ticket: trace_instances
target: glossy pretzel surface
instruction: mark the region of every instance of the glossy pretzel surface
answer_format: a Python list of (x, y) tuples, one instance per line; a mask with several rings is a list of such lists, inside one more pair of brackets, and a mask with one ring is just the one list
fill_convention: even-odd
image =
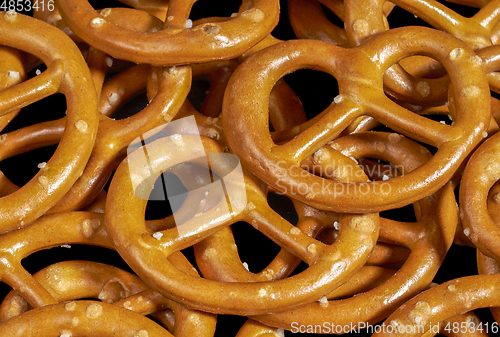
[[(243, 164), (253, 173), (277, 190), (312, 206), (326, 210), (354, 212), (378, 211), (405, 205), (436, 190), (449, 180), (465, 157), (482, 138), (483, 133), (489, 122), (490, 106), (486, 97), (480, 98), (489, 90), (479, 63), (473, 62), (475, 54), (459, 41), (423, 28), (407, 28), (403, 30), (391, 30), (383, 39), (379, 36), (371, 39), (357, 49), (345, 49), (318, 41), (289, 41), (269, 48), (249, 59), (237, 69), (229, 84), (224, 101), (223, 116), (227, 139), (232, 150), (241, 157)], [(384, 191), (380, 182), (365, 182), (372, 193), (365, 194), (359, 193), (359, 184), (346, 185), (309, 174), (301, 168), (301, 162), (337, 136), (357, 118), (363, 115), (369, 115), (404, 135), (436, 147), (438, 151), (428, 163), (406, 175), (388, 182), (393, 187)], [(454, 90), (450, 93), (458, 118), (453, 126), (444, 125), (414, 114), (388, 99), (382, 89), (382, 73), (400, 59), (412, 53), (433, 55), (449, 69)], [(321, 116), (312, 122), (290, 141), (275, 144), (268, 129), (267, 105), (270, 89), (275, 81), (289, 72), (307, 67), (332, 74), (338, 81), (340, 94)], [(457, 48), (464, 50), (463, 59), (450, 57)], [(260, 84), (256, 93), (255, 84), (262, 77), (271, 79)], [(476, 108), (474, 114), (468, 113), (473, 103)], [(402, 135), (395, 135), (391, 138), (396, 142)], [(357, 67), (348, 66), (355, 58)], [(483, 98), (485, 102), (481, 107), (477, 105)], [(428, 184), (421, 184), (419, 179), (425, 180)], [(462, 59), (464, 66), (457, 67)], [(379, 198), (370, 197), (376, 192)], [(398, 44), (389, 42), (398, 39)]]

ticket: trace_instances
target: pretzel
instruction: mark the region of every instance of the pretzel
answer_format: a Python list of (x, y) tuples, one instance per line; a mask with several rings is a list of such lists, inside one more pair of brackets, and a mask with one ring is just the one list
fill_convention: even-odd
[[(90, 155), (97, 129), (97, 114), (95, 92), (89, 80), (90, 76), (78, 50), (71, 40), (58, 30), (40, 21), (12, 12), (4, 12), (0, 19), (0, 29), (5, 32), (0, 42), (31, 53), (43, 60), (50, 67), (40, 75), (16, 86), (0, 92), (1, 112), (5, 114), (58, 91), (66, 95), (68, 103), (68, 113), (65, 131), (58, 148), (46, 165), (35, 177), (19, 190), (10, 195), (3, 197), (0, 207), (1, 233), (27, 225), (37, 218), (58, 201), (69, 189), (78, 177)], [(2, 136), (3, 143), (8, 142), (5, 136)], [(78, 88), (77, 92), (71, 88)]]
[[(498, 159), (498, 151), (500, 151), (500, 133), (496, 133), (479, 147), (472, 155), (463, 174), (461, 182), (459, 195), (460, 199), (460, 214), (465, 234), (480, 251), (484, 254), (498, 260), (500, 256), (500, 247), (498, 241), (500, 233), (496, 224), (500, 218), (493, 220), (488, 210), (488, 205), (493, 209), (497, 209), (496, 214), (498, 215), (499, 184), (495, 184), (500, 178), (500, 163)], [(497, 186), (492, 189), (493, 185)]]
[[(440, 323), (446, 319), (460, 313), (484, 307), (497, 306), (499, 302), (497, 285), (499, 280), (499, 275), (477, 275), (475, 276), (463, 277), (452, 280), (432, 288), (419, 294), (398, 308), (384, 323), (385, 332), (375, 333), (372, 337), (389, 336), (419, 336), (428, 335), (428, 332), (431, 327), (439, 331), (436, 327), (441, 327)], [(471, 323), (469, 332), (473, 332), (481, 328), (483, 332), (488, 332), (484, 325), (478, 326)], [(397, 330), (401, 327), (402, 333)], [(472, 318), (470, 322), (475, 323)], [(395, 333), (388, 333), (392, 331)]]
[(174, 336), (153, 321), (141, 315), (111, 304), (93, 301), (74, 301), (52, 305), (31, 310), (0, 324), (1, 332), (8, 336), (66, 336), (70, 335), (89, 336), (99, 335), (104, 337), (111, 336), (135, 337), (150, 336)]
[(33, 278), (21, 265), (22, 259), (39, 250), (55, 247), (70, 243), (77, 243), (97, 245), (113, 249), (113, 244), (107, 237), (103, 226), (104, 218), (102, 214), (87, 212), (69, 212), (41, 217), (29, 226), (16, 231), (3, 234), (0, 241), (0, 250), (2, 257), (2, 268), (1, 279), (19, 293), (34, 307), (38, 307), (56, 303), (50, 293), (37, 282)]
[[(405, 205), (433, 192), (449, 180), (464, 158), (474, 148), (465, 144), (476, 144), (481, 140), (489, 122), (488, 88), (479, 65), (467, 62), (454, 69), (462, 61), (449, 59), (450, 52), (456, 48), (468, 49), (463, 43), (448, 36), (423, 28), (407, 28), (393, 30), (374, 37), (358, 48), (345, 49), (317, 41), (291, 41), (269, 48), (247, 61), (238, 68), (228, 85), (223, 108), (223, 121), (230, 147), (250, 171), (277, 190), (310, 205), (321, 209), (348, 212), (378, 211)], [(438, 151), (428, 163), (404, 176), (392, 179), (388, 182), (395, 193), (381, 190), (381, 182), (369, 182), (367, 186), (372, 193), (376, 190), (379, 196), (376, 200), (368, 194), (357, 193), (359, 184), (352, 185), (354, 188), (309, 174), (300, 168), (301, 161), (309, 156), (336, 136), (358, 116), (368, 114), (405, 135), (437, 147)], [(340, 94), (335, 102), (327, 109), (322, 117), (294, 139), (285, 144), (277, 145), (271, 140), (267, 125), (267, 101), (272, 81), (264, 83), (255, 91), (255, 84), (261, 76), (277, 79), (286, 73), (305, 66), (331, 73), (340, 82)], [(419, 50), (438, 58), (449, 70), (454, 88), (452, 95), (457, 116), (454, 126), (448, 126), (414, 115), (389, 100), (380, 87), (383, 72), (396, 61), (409, 53), (415, 53)], [(470, 104), (475, 104), (475, 116), (465, 113)], [(415, 184), (421, 174), (425, 177), (427, 184)], [(376, 66), (369, 58), (379, 57), (381, 64)], [(349, 67), (348, 60), (357, 60), (356, 68)], [(476, 56), (470, 51), (464, 55), (464, 60)], [(404, 41), (406, 53), (398, 49)], [(392, 139), (396, 142), (402, 136), (394, 135)], [(485, 104), (481, 104), (477, 97), (483, 97)], [(282, 62), (272, 61), (286, 56)], [(249, 129), (255, 130), (250, 134), (243, 131)], [(328, 61), (319, 55), (329, 55)], [(379, 69), (368, 74), (367, 69)], [(454, 160), (449, 161), (452, 152)], [(357, 74), (362, 68), (363, 75)], [(390, 42), (398, 40), (397, 45)], [(349, 84), (343, 84), (348, 78)], [(468, 73), (460, 73), (466, 69)], [(474, 78), (468, 76), (474, 73)]]
[[(346, 224), (338, 242), (331, 246), (326, 246), (293, 229), (291, 225), (269, 210), (269, 214), (259, 212), (255, 203), (242, 204), (247, 200), (255, 200), (262, 191), (247, 187), (245, 192), (240, 189), (230, 196), (234, 214), (226, 214), (216, 193), (215, 201), (217, 205), (206, 210), (202, 208), (197, 216), (171, 230), (161, 231), (161, 235), (149, 233), (143, 225), (146, 200), (140, 200), (134, 193), (134, 185), (138, 187), (141, 195), (147, 196), (151, 187), (140, 185), (144, 181), (143, 162), (141, 152), (147, 151), (151, 166), (148, 181), (152, 182), (160, 172), (178, 163), (187, 155), (192, 158), (201, 157), (202, 161), (206, 160), (205, 150), (210, 153), (220, 152), (214, 141), (202, 137), (202, 142), (206, 149), (201, 148), (195, 143), (199, 136), (175, 135), (156, 141), (129, 155), (116, 171), (109, 189), (105, 214), (108, 231), (121, 255), (142, 279), (147, 280), (148, 284), (165, 296), (193, 308), (211, 312), (241, 314), (270, 312), (299, 306), (323, 295), (332, 289), (366, 260), (377, 236), (376, 218), (369, 216), (344, 216), (340, 221)], [(167, 261), (160, 266), (146, 267), (149, 260), (167, 256), (176, 251), (192, 245), (231, 223), (253, 217), (255, 227), (281, 244), (285, 245), (309, 264), (310, 268), (297, 276), (273, 282), (239, 284), (218, 282), (192, 277), (180, 272)], [(223, 177), (228, 164), (224, 160), (218, 161), (212, 157), (210, 168)], [(355, 232), (360, 244), (346, 243)], [(237, 188), (231, 180), (225, 180), (226, 189)], [(163, 156), (165, 149), (169, 149), (169, 156)], [(338, 269), (342, 265), (341, 269), (332, 276), (331, 271)], [(249, 185), (251, 181), (247, 177), (244, 182)], [(309, 289), (297, 293), (295, 289)], [(359, 222), (358, 230), (352, 227)], [(123, 208), (124, 203), (128, 205), (125, 212)], [(128, 231), (123, 231), (122, 226), (126, 226)], [(222, 220), (213, 220), (222, 216)], [(328, 282), (323, 281), (328, 276)]]
[[(345, 325), (353, 327), (360, 322), (375, 323), (384, 318), (407, 299), (429, 286), (454, 238), (456, 222), (458, 217), (452, 186), (448, 184), (434, 195), (419, 201), (416, 205), (418, 222), (411, 225), (381, 218), (381, 230), (379, 240), (404, 246), (411, 250), (406, 262), (394, 275), (387, 271), (368, 268), (362, 269), (352, 276), (349, 281), (325, 296), (330, 301), (310, 304), (304, 307), (276, 314), (251, 317), (267, 325), (292, 330), (292, 322), (298, 322), (305, 325), (316, 325), (322, 322), (334, 322), (341, 327)], [(370, 132), (351, 135), (337, 139), (330, 148), (324, 147), (325, 155), (315, 158), (314, 165), (326, 168), (339, 160), (340, 155), (332, 147), (337, 148), (349, 162), (354, 163), (349, 157), (360, 158), (366, 157), (383, 159), (403, 169), (406, 175), (430, 159), (430, 153), (410, 140), (403, 138), (396, 144), (390, 140), (390, 134)], [(226, 237), (226, 242), (222, 241), (220, 232), (205, 240), (203, 244), (206, 250), (212, 248), (225, 249), (212, 259), (199, 264), (203, 275), (211, 278), (238, 281), (248, 278), (249, 272), (243, 270)], [(281, 276), (271, 265), (255, 276), (256, 281), (262, 281), (262, 274)], [(330, 169), (321, 171), (325, 176)], [(429, 251), (436, 253), (431, 259)], [(345, 299), (349, 295), (358, 294), (354, 297)], [(353, 173), (357, 178), (361, 175)], [(340, 297), (344, 299), (333, 300)], [(307, 163), (312, 166), (312, 161)]]
[[(47, 267), (33, 275), (34, 279), (40, 283), (53, 297), (58, 302), (68, 301), (85, 298), (95, 298), (107, 303), (113, 303), (118, 306), (137, 312), (143, 315), (151, 314), (161, 320), (162, 314), (160, 310), (171, 309), (173, 313), (174, 324), (168, 329), (176, 336), (213, 336), (215, 329), (215, 316), (190, 310), (159, 295), (148, 287), (136, 276), (115, 267), (94, 262), (84, 261), (64, 261)], [(4, 321), (31, 309), (28, 303), (15, 291), (11, 291), (4, 299), (0, 307), (0, 321)]]
[[(277, 23), (279, 14), (279, 2), (273, 1), (257, 0), (251, 3), (244, 2), (237, 16), (227, 21), (221, 22), (208, 22), (192, 28), (185, 28), (191, 7), (194, 2), (171, 1), (168, 8), (166, 24), (172, 27), (157, 32), (144, 35), (123, 28), (108, 21), (106, 16), (111, 9), (98, 14), (87, 1), (79, 1), (58, 1), (58, 8), (63, 19), (76, 34), (91, 45), (116, 58), (127, 60), (137, 63), (147, 63), (160, 66), (175, 65), (190, 63), (199, 63), (222, 59), (229, 59), (238, 56), (269, 34)], [(186, 44), (190, 46), (189, 52), (185, 48)]]
[[(497, 12), (498, 2), (492, 1), (482, 7), (472, 18), (466, 18), (458, 14), (444, 5), (432, 0), (418, 1), (403, 0), (392, 2), (396, 5), (418, 16), (436, 28), (447, 32), (462, 40), (474, 50), (480, 49), (491, 45), (493, 30), (500, 18)], [(421, 102), (439, 102), (445, 99), (448, 87), (447, 82), (449, 78), (429, 79), (415, 78), (398, 67), (392, 67), (385, 83), (388, 87), (389, 92), (397, 98), (405, 100), (409, 99), (416, 103)], [(346, 2), (345, 17), (347, 36), (352, 45), (358, 45), (371, 35), (387, 30), (387, 25), (381, 9), (386, 1), (373, 2), (368, 6), (360, 1), (352, 0)], [(367, 17), (367, 13), (372, 13)]]
[[(258, 273), (251, 273), (241, 260), (235, 247), (235, 241), (230, 228), (224, 228), (194, 246), (194, 252), (200, 271), (205, 278), (221, 281), (241, 282), (245, 281), (260, 282), (272, 279), (280, 279), (289, 275), (296, 267), (300, 260), (284, 248), (279, 253), (268, 266)], [(329, 244), (333, 244), (338, 236), (338, 230), (331, 227), (339, 227), (340, 215), (332, 212), (322, 212), (294, 200), (295, 209), (298, 215), (298, 222), (297, 227), (305, 234), (312, 237), (320, 237), (322, 233), (329, 229), (335, 230), (334, 239), (322, 237), (320, 241)], [(386, 280), (391, 273), (387, 270), (367, 268), (363, 267), (346, 282), (329, 294), (336, 293), (340, 296), (353, 290), (350, 286), (356, 287), (355, 283), (361, 287), (366, 287), (366, 282), (373, 284), (379, 284)], [(399, 252), (400, 256), (391, 261), (391, 257), (386, 255), (392, 253), (380, 251), (383, 249), (378, 242), (367, 259), (367, 264), (394, 263), (401, 262), (401, 254), (404, 260), (407, 256), (406, 248), (402, 248)], [(183, 167), (183, 172), (176, 173), (184, 184), (188, 183), (188, 177), (193, 177), (193, 172)], [(339, 167), (352, 167), (351, 159), (339, 157), (336, 161), (343, 162), (345, 166), (339, 165)], [(206, 253), (215, 250), (219, 253), (210, 259), (206, 259)], [(351, 169), (344, 169), (345, 174)], [(340, 289), (347, 285), (348, 289)], [(355, 177), (363, 176), (360, 174)], [(402, 249), (404, 253), (400, 254)]]
[[(94, 262), (84, 261), (65, 261), (48, 266), (33, 275), (34, 279), (49, 292), (56, 302), (60, 302), (86, 298), (92, 298), (100, 300), (107, 303), (112, 303), (149, 288), (136, 276), (115, 267)], [(5, 321), (33, 308), (15, 291), (11, 291), (3, 300), (0, 306), (0, 321)]]

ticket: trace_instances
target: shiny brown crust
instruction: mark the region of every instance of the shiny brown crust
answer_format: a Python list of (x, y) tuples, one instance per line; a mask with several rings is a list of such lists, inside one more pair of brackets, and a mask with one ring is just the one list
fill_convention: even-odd
[[(288, 41), (269, 48), (249, 59), (237, 69), (228, 86), (223, 107), (223, 120), (229, 145), (251, 172), (277, 190), (312, 206), (325, 210), (345, 212), (372, 212), (403, 206), (431, 194), (444, 185), (453, 175), (463, 160), (482, 139), (489, 123), (490, 113), (489, 99), (486, 94), (488, 86), (479, 63), (465, 61), (476, 56), (466, 45), (448, 35), (422, 28), (408, 28), (401, 30), (395, 29), (386, 33), (384, 37), (376, 36), (358, 48), (344, 49), (318, 41)], [(403, 135), (437, 147), (438, 151), (428, 163), (406, 175), (389, 181), (391, 193), (382, 190), (380, 181), (367, 183), (372, 192), (364, 195), (357, 193), (358, 188), (349, 189), (344, 185), (309, 174), (302, 174), (301, 162), (330, 141), (360, 115), (369, 115), (402, 134), (393, 136), (395, 141)], [(305, 67), (327, 72), (336, 78), (339, 83), (338, 103), (333, 102), (319, 120), (304, 130), (292, 140), (278, 145), (274, 143), (268, 129), (267, 105), (270, 89), (276, 80), (290, 72)], [(383, 93), (381, 80), (383, 72), (401, 58), (412, 53), (423, 53), (432, 55), (442, 62), (451, 75), (454, 91), (450, 93), (457, 118), (453, 126), (444, 125), (414, 114), (391, 101)], [(457, 59), (450, 58), (450, 52), (457, 48), (464, 49), (463, 62)], [(261, 84), (256, 91), (255, 85), (262, 77), (273, 79)], [(357, 62), (355, 68), (348, 66), (354, 58)], [(379, 191), (377, 199), (372, 197), (375, 190)], [(474, 105), (474, 114), (466, 112)]]

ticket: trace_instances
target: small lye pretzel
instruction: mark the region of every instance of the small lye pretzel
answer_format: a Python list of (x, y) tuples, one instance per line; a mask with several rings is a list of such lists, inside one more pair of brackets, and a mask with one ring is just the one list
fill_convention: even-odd
[(100, 246), (113, 249), (113, 244), (107, 237), (104, 227), (104, 214), (89, 212), (67, 212), (41, 217), (29, 226), (16, 231), (9, 232), (0, 236), (1, 271), (0, 277), (3, 282), (9, 285), (28, 301), (31, 306), (36, 307), (57, 303), (50, 293), (36, 281), (30, 273), (26, 271), (22, 265), (22, 259), (40, 250), (59, 246), (70, 243), (87, 244)]
[[(278, 191), (317, 208), (342, 212), (371, 212), (400, 207), (432, 194), (449, 180), (465, 158), (482, 139), (490, 120), (489, 88), (480, 64), (471, 61), (477, 57), (464, 43), (448, 35), (425, 28), (410, 27), (402, 29), (395, 29), (374, 37), (358, 48), (345, 49), (316, 40), (288, 41), (268, 48), (248, 59), (233, 74), (226, 93), (223, 108), (223, 122), (230, 148), (241, 158), (243, 164), (254, 174)], [(389, 180), (390, 189), (382, 189), (382, 182), (364, 182), (371, 193), (360, 194), (360, 184), (343, 184), (307, 173), (301, 167), (301, 162), (337, 136), (357, 118), (363, 115), (369, 115), (401, 134), (436, 147), (438, 151), (429, 162), (406, 175)], [(309, 124), (307, 128), (290, 141), (277, 144), (272, 140), (268, 125), (268, 97), (274, 83), (285, 74), (301, 68), (311, 68), (332, 74), (338, 80), (340, 93), (320, 117)], [(450, 109), (456, 110), (456, 120), (453, 126), (444, 125), (413, 113), (403, 108), (387, 98), (382, 88), (382, 77), (385, 70), (406, 56), (417, 53), (432, 56), (440, 61), (449, 72), (452, 84)], [(395, 143), (403, 136), (395, 134), (391, 138)], [(455, 58), (456, 50), (460, 50), (460, 56)], [(270, 80), (263, 83), (262, 78)]]
[(4, 336), (15, 337), (25, 337), (82, 336), (125, 337), (173, 337), (168, 331), (150, 319), (134, 312), (111, 304), (101, 302), (84, 300), (61, 303), (42, 307), (31, 310), (0, 324), (0, 328)]
[[(294, 321), (306, 325), (315, 325), (325, 321), (334, 322), (339, 325), (354, 327), (361, 322), (375, 323), (387, 316), (399, 305), (412, 296), (429, 286), (453, 241), (458, 216), (452, 186), (448, 184), (433, 195), (418, 201), (415, 206), (417, 222), (411, 223), (399, 222), (381, 217), (381, 226), (379, 240), (407, 247), (411, 252), (402, 267), (385, 282), (379, 285), (373, 282), (374, 287), (352, 297), (334, 300), (341, 293), (338, 288), (325, 297), (330, 300), (322, 303), (313, 303), (301, 308), (271, 315), (254, 317), (253, 318), (267, 325), (284, 328), (290, 330)], [(359, 159), (367, 157), (385, 160), (408, 173), (420, 166), (430, 159), (430, 153), (421, 146), (410, 140), (403, 138), (397, 143), (391, 142), (391, 134), (374, 132), (355, 134), (339, 138), (329, 147), (324, 147), (322, 155), (316, 157), (315, 164), (324, 168), (332, 167), (332, 162), (336, 159), (335, 154), (340, 155), (332, 147), (338, 149), (344, 156)], [(376, 279), (359, 275), (365, 285)], [(344, 295), (352, 289), (343, 289)], [(219, 259), (226, 255), (220, 254)], [(322, 169), (323, 174), (328, 169)], [(370, 302), (369, 306), (363, 305)]]
[[(90, 261), (65, 261), (48, 266), (33, 275), (34, 279), (50, 293), (54, 299), (58, 302), (88, 298), (98, 299), (107, 303), (113, 303), (144, 290), (149, 288), (136, 276), (115, 267)], [(11, 291), (3, 300), (0, 306), (0, 321), (5, 321), (25, 312), (32, 309), (27, 301), (15, 291)]]
[[(228, 160), (233, 157), (216, 156), (222, 151), (215, 141), (200, 136), (175, 134), (167, 138), (160, 139), (132, 153), (118, 168), (109, 187), (105, 213), (107, 230), (118, 252), (137, 274), (151, 286), (165, 296), (193, 308), (216, 313), (239, 314), (243, 315), (274, 312), (300, 306), (319, 298), (342, 283), (364, 263), (375, 243), (378, 231), (378, 218), (373, 215), (342, 215), (340, 221), (344, 226), (335, 245), (327, 246), (307, 236), (272, 211), (260, 214), (258, 209), (268, 201), (256, 203), (250, 201), (262, 199), (263, 192), (249, 176), (238, 177), (233, 171), (234, 165)], [(200, 241), (224, 227), (240, 220), (249, 222), (280, 245), (285, 246), (311, 266), (307, 270), (293, 277), (272, 282), (246, 283), (219, 282), (194, 277), (178, 270), (167, 258), (175, 253)], [(203, 208), (210, 200), (201, 203), (195, 216), (174, 228), (155, 233), (148, 231), (144, 222), (146, 200), (139, 199), (138, 194), (147, 199), (152, 183), (161, 172), (177, 164), (196, 158), (206, 165), (206, 153), (210, 153), (211, 170), (224, 179), (225, 190), (230, 191), (231, 212), (228, 208), (224, 195), (217, 194), (217, 190), (207, 190), (205, 196), (213, 192), (213, 207)], [(160, 265), (149, 265), (153, 261), (165, 261)], [(149, 160), (143, 159), (146, 152)], [(213, 189), (218, 185), (211, 184)]]
[[(161, 296), (150, 288), (136, 276), (113, 266), (87, 261), (64, 261), (47, 267), (33, 275), (34, 279), (40, 283), (53, 297), (58, 302), (68, 301), (86, 298), (91, 298), (116, 305), (143, 315), (152, 314), (161, 321), (171, 314), (173, 319), (167, 327), (176, 337), (201, 336), (209, 337), (214, 335), (216, 319), (214, 315), (195, 311), (186, 308)], [(16, 291), (11, 291), (4, 299), (0, 306), (0, 322), (10, 319), (32, 309), (26, 301)], [(168, 309), (168, 313), (160, 312)]]
[(230, 59), (240, 55), (268, 35), (278, 22), (279, 12), (279, 2), (265, 0), (245, 1), (238, 14), (226, 21), (207, 22), (188, 29), (186, 24), (193, 1), (170, 1), (164, 29), (155, 33), (144, 34), (125, 29), (107, 20), (107, 15), (114, 9), (106, 9), (100, 13), (96, 12), (86, 0), (68, 1), (58, 1), (60, 14), (71, 30), (88, 43), (97, 48), (116, 58), (131, 61), (137, 63), (147, 63), (161, 66), (191, 63), (199, 63), (222, 59)]
[(466, 234), (475, 246), (484, 254), (497, 260), (500, 260), (500, 230), (498, 222), (500, 218), (493, 220), (488, 210), (488, 204), (491, 203), (492, 209), (496, 208), (498, 213), (500, 202), (500, 192), (498, 187), (491, 189), (500, 179), (500, 133), (497, 133), (482, 144), (472, 155), (463, 174), (460, 186), (460, 214), (464, 230), (464, 234)]
[[(492, 45), (493, 33), (494, 28), (500, 19), (500, 14), (497, 9), (499, 1), (491, 1), (482, 8), (472, 18), (465, 18), (438, 1), (432, 0), (401, 0), (392, 2), (402, 8), (421, 18), (439, 30), (447, 32), (463, 41), (474, 50), (480, 49)], [(402, 100), (409, 100), (415, 104), (422, 102), (437, 102), (445, 100), (449, 82), (448, 77), (432, 78), (419, 78), (413, 76), (397, 66), (390, 69), (384, 82), (390, 95)], [(345, 11), (346, 33), (352, 46), (357, 46), (371, 36), (388, 29), (384, 14), (382, 9), (386, 2), (385, 0), (373, 1), (369, 3), (357, 0), (348, 0), (345, 5)], [(423, 61), (425, 70), (429, 68), (429, 61)], [(414, 65), (407, 63), (412, 74), (415, 72), (411, 69)]]
[[(383, 328), (380, 333), (375, 333), (372, 337), (393, 336), (403, 336), (407, 337), (418, 336), (429, 336), (429, 329), (435, 329), (434, 332), (439, 332), (443, 321), (458, 314), (485, 307), (496, 306), (500, 305), (500, 293), (499, 289), (500, 279), (500, 275), (497, 274), (493, 275), (480, 275), (458, 278), (447, 282), (432, 288), (421, 293), (410, 300), (397, 309), (392, 315), (385, 320)], [(483, 325), (478, 327), (472, 319), (468, 327), (471, 332), (481, 328), (485, 331), (487, 326)]]
[[(61, 31), (41, 21), (13, 12), (3, 12), (0, 16), (0, 28), (4, 33), (0, 38), (0, 43), (34, 54), (46, 64), (48, 69), (38, 76), (13, 87), (0, 91), (0, 115), (6, 114), (31, 103), (58, 92), (65, 93), (68, 109), (65, 131), (56, 152), (35, 177), (19, 190), (1, 199), (0, 208), (0, 232), (4, 232), (27, 225), (43, 214), (67, 192), (82, 172), (92, 150), (97, 130), (98, 118), (95, 92), (88, 69), (76, 45)], [(2, 142), (9, 142), (5, 135), (0, 138)]]
[[(290, 274), (299, 262), (297, 257), (293, 256), (286, 248), (282, 249), (269, 265), (258, 273), (252, 273), (244, 266), (235, 249), (235, 241), (230, 228), (224, 228), (194, 246), (195, 255), (201, 272), (206, 278), (221, 281), (241, 282), (246, 281), (258, 282), (283, 278)], [(308, 236), (314, 237), (326, 230), (340, 227), (341, 215), (331, 212), (320, 211), (294, 200), (295, 209), (298, 215), (298, 224), (295, 226)], [(352, 276), (349, 281), (340, 286), (331, 293), (327, 296), (341, 296), (357, 287), (366, 287), (366, 283), (379, 284), (388, 279), (393, 274), (386, 270), (367, 268), (363, 268)], [(338, 175), (338, 179), (366, 180), (367, 178), (360, 168), (356, 167), (351, 159), (334, 152), (328, 164), (334, 163), (338, 172), (343, 172), (344, 177)], [(383, 260), (388, 256), (373, 256), (374, 252), (382, 255), (381, 247), (377, 244), (367, 260), (367, 264), (392, 262)], [(335, 236), (333, 240), (321, 241), (332, 245), (338, 236), (338, 229), (335, 229)], [(212, 251), (219, 252), (208, 260), (205, 256)], [(316, 160), (315, 165), (324, 164)], [(402, 254), (403, 259), (409, 254)], [(400, 246), (401, 250), (407, 250)], [(336, 153), (337, 157), (333, 158)], [(181, 180), (184, 181), (181, 175)], [(348, 289), (345, 289), (346, 284)]]
[[(204, 276), (210, 279), (219, 281), (242, 282), (259, 282), (280, 279), (289, 275), (298, 264), (298, 260), (285, 246), (268, 266), (258, 273), (251, 273), (243, 264), (234, 248), (234, 238), (230, 230), (222, 230), (207, 238), (195, 246), (195, 255), (197, 259), (200, 270)], [(322, 212), (300, 203), (295, 205), (299, 219), (298, 224), (295, 226), (305, 234), (311, 237), (315, 237), (319, 232), (325, 228), (332, 227), (336, 222), (338, 227), (342, 226), (342, 221), (343, 215), (337, 214), (331, 214), (331, 212)], [(339, 169), (346, 168), (338, 178), (340, 181), (345, 180), (357, 180), (362, 181), (368, 179), (363, 173), (355, 175), (352, 168), (353, 161), (340, 155), (336, 162)], [(213, 250), (219, 252), (209, 260), (204, 257)]]

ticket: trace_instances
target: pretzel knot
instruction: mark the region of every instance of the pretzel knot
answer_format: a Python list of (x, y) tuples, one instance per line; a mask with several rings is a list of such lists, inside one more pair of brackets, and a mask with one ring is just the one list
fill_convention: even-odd
[[(243, 315), (274, 312), (300, 306), (319, 298), (343, 282), (363, 264), (375, 244), (378, 231), (378, 219), (376, 215), (345, 215), (342, 220), (345, 225), (337, 243), (327, 245), (310, 238), (271, 210), (259, 183), (255, 183), (250, 176), (238, 172), (239, 163), (233, 155), (220, 153), (221, 149), (214, 140), (196, 135), (185, 135), (175, 134), (151, 143), (130, 154), (117, 170), (110, 186), (106, 207), (106, 225), (119, 253), (140, 276), (152, 287), (167, 297), (193, 308), (211, 312), (239, 314)], [(169, 262), (168, 256), (200, 241), (227, 226), (240, 220), (247, 221), (277, 242), (288, 247), (311, 267), (294, 277), (276, 281), (236, 283), (214, 281), (191, 276), (180, 271)], [(144, 214), (147, 200), (153, 183), (161, 172), (175, 165), (188, 161), (200, 165), (207, 162), (207, 152), (210, 160), (210, 168), (218, 177), (224, 177), (224, 188), (215, 183), (202, 190), (203, 197), (195, 214), (181, 220), (182, 214), (175, 219), (177, 227), (154, 233), (148, 232), (144, 224)], [(163, 260), (163, 264), (150, 265), (148, 261)], [(217, 253), (212, 250), (206, 257)], [(222, 190), (228, 191), (227, 197)]]
[[(92, 150), (97, 130), (98, 119), (95, 92), (88, 69), (76, 45), (61, 31), (41, 21), (12, 12), (2, 12), (0, 16), (0, 29), (4, 32), (0, 38), (0, 43), (34, 54), (46, 64), (48, 69), (38, 76), (12, 87), (0, 91), (0, 115), (8, 113), (50, 95), (60, 92), (66, 96), (68, 109), (66, 127), (60, 143), (55, 153), (34, 178), (19, 190), (2, 198), (0, 205), (0, 232), (4, 232), (27, 225), (43, 214), (61, 198), (71, 187), (83, 170)], [(0, 138), (3, 143), (8, 143), (8, 135)]]
[[(480, 64), (469, 61), (477, 56), (464, 43), (446, 34), (423, 28), (409, 27), (404, 29), (394, 29), (382, 35), (375, 36), (362, 45), (352, 49), (345, 49), (318, 41), (310, 40), (285, 42), (269, 48), (245, 61), (234, 73), (228, 85), (223, 106), (223, 120), (229, 146), (251, 172), (280, 192), (319, 209), (343, 212), (373, 212), (403, 206), (429, 195), (444, 185), (452, 176), (464, 159), (481, 140), (488, 126), (490, 117), (489, 88)], [(390, 138), (396, 143), (403, 135), (437, 147), (437, 152), (430, 161), (406, 175), (392, 179), (388, 183), (390, 188), (382, 188), (383, 182), (367, 182), (370, 193), (361, 193), (360, 184), (346, 184), (324, 179), (301, 169), (302, 162), (336, 137), (357, 118), (363, 115), (369, 115), (401, 134), (395, 134)], [(284, 75), (301, 68), (311, 68), (329, 73), (337, 79), (340, 93), (322, 115), (292, 140), (277, 145), (273, 140), (268, 128), (268, 97), (274, 83)], [(382, 78), (385, 71), (401, 59), (412, 54), (423, 54), (436, 58), (447, 69), (451, 79), (450, 108), (456, 112), (456, 120), (453, 126), (444, 125), (412, 113), (393, 102), (385, 95), (382, 86)], [(460, 58), (450, 57), (457, 48), (464, 51)]]
[(187, 28), (186, 24), (193, 1), (170, 1), (164, 28), (163, 30), (142, 34), (119, 26), (106, 18), (114, 9), (105, 9), (98, 14), (86, 0), (62, 1), (58, 2), (60, 14), (71, 30), (88, 43), (114, 57), (138, 63), (148, 63), (154, 65), (176, 65), (190, 63), (199, 63), (222, 59), (230, 59), (240, 55), (268, 35), (277, 23), (279, 15), (279, 2), (275, 1), (259, 0), (253, 1), (250, 7), (245, 3), (235, 17), (225, 21), (205, 22), (197, 26)]

